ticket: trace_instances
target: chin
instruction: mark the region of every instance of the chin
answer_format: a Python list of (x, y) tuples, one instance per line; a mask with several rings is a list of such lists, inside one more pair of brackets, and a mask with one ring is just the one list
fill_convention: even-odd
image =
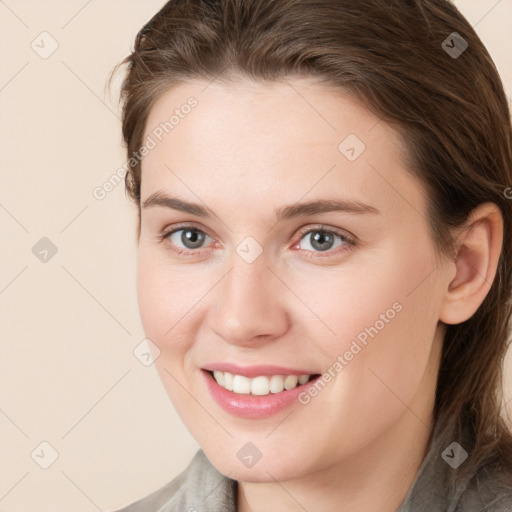
[(304, 476), (307, 472), (307, 468), (301, 465), (300, 470), (294, 461), (288, 460), (283, 461), (273, 455), (269, 455), (265, 460), (264, 456), (251, 467), (247, 467), (236, 456), (227, 458), (225, 450), (218, 451), (216, 450), (211, 451), (206, 448), (202, 447), (205, 454), (215, 468), (224, 475), (232, 479), (239, 481), (257, 483), (265, 483), (290, 480)]

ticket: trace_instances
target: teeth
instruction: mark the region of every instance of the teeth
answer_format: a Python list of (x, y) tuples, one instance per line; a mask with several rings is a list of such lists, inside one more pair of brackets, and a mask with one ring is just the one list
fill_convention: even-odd
[(284, 387), (287, 391), (296, 387), (298, 382), (298, 377), (294, 375), (290, 375), (285, 378), (284, 383)]
[(270, 391), (270, 383), (268, 378), (264, 376), (253, 378), (250, 384), (251, 394), (256, 395), (268, 395)]
[(298, 381), (299, 385), (303, 385), (303, 384), (307, 383), (310, 377), (309, 375), (301, 375), (298, 379)]
[(244, 394), (249, 394), (251, 391), (251, 379), (244, 376), (238, 375), (234, 375), (233, 380), (233, 391), (237, 393)]
[(220, 371), (216, 370), (213, 373), (214, 377), (218, 384), (224, 387), (224, 383), (225, 381), (224, 377), (224, 373)]
[[(224, 373), (224, 383), (221, 385), (226, 389), (232, 391), (233, 389), (233, 376), (231, 373), (225, 372)], [(218, 373), (222, 373), (224, 372), (220, 372)]]
[(293, 375), (284, 376), (280, 375), (274, 375), (269, 377), (265, 376), (259, 376), (252, 379), (241, 375), (234, 375), (228, 372), (224, 372), (216, 370), (213, 373), (214, 378), (218, 384), (226, 389), (239, 394), (266, 395), (270, 393), (278, 393), (284, 390), (294, 389), (298, 385), (306, 384), (310, 379), (312, 375), (303, 375), (299, 376)]
[(273, 393), (277, 393), (283, 391), (284, 387), (284, 380), (282, 376), (277, 375), (270, 377), (270, 391)]

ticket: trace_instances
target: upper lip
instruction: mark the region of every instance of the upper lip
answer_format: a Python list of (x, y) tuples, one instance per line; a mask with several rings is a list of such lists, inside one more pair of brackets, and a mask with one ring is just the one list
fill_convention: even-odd
[(209, 371), (220, 371), (232, 373), (232, 374), (245, 376), (249, 378), (260, 376), (283, 375), (313, 375), (318, 374), (307, 369), (289, 368), (281, 366), (271, 365), (240, 366), (232, 363), (220, 362), (208, 364), (202, 368)]

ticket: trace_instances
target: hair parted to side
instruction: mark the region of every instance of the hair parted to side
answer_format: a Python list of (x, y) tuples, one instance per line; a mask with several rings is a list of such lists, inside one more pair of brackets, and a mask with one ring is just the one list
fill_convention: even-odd
[[(504, 88), (491, 57), (471, 25), (449, 0), (170, 0), (138, 34), (133, 52), (113, 70), (127, 64), (127, 73), (120, 92), (123, 105), (122, 130), (129, 157), (140, 149), (151, 107), (164, 92), (190, 79), (276, 81), (297, 76), (312, 76), (320, 83), (347, 93), (396, 129), (402, 140), (407, 168), (422, 181), (429, 195), (428, 222), (438, 254), (448, 254), (453, 248), (449, 229), (461, 226), (472, 209), (485, 201), (498, 204), (504, 219), (504, 239), (496, 277), (488, 294), (474, 316), (459, 325), (447, 325), (439, 374), (434, 413), (436, 421), (449, 418), (455, 440), (468, 426), (475, 441), (468, 460), (453, 475), (453, 485), (470, 470), (481, 466), (512, 467), (512, 437), (501, 412), (503, 363), (510, 331), (512, 276), (512, 200), (503, 192), (512, 186), (512, 134), (510, 112)], [(125, 176), (126, 191), (138, 207), (140, 236), (141, 165), (138, 161)], [(444, 40), (455, 31), (468, 42), (468, 48), (456, 59), (441, 47)]]

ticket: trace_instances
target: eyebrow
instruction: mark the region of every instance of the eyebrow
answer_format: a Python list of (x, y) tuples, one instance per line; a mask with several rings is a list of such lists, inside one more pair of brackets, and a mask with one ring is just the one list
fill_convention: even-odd
[[(324, 213), (337, 211), (362, 214), (367, 213), (380, 214), (380, 210), (363, 202), (343, 199), (323, 199), (302, 203), (298, 203), (280, 208), (276, 210), (276, 221), (279, 222), (297, 217), (301, 217)], [(192, 203), (173, 197), (168, 196), (162, 191), (157, 191), (144, 200), (141, 207), (145, 209), (153, 207), (165, 207), (205, 218), (211, 218), (216, 217), (213, 211), (206, 207), (198, 204)]]

